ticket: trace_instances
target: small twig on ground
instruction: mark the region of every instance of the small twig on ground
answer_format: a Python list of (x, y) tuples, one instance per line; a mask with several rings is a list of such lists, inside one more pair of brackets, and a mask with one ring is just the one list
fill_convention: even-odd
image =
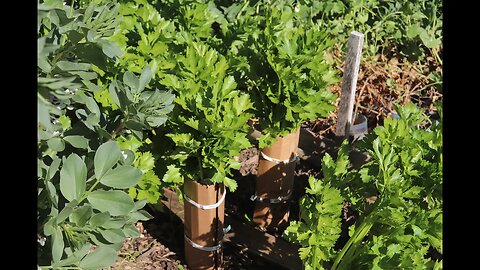
[(380, 114), (378, 111), (365, 107), (359, 104), (358, 107), (363, 109), (374, 113), (378, 115)]
[(371, 74), (371, 75), (367, 77), (364, 83), (364, 84), (360, 90), (357, 98), (355, 106), (354, 115), (357, 115), (358, 107), (360, 103), (360, 98), (362, 95), (364, 90), (368, 84), (370, 80), (373, 76), (375, 74)]

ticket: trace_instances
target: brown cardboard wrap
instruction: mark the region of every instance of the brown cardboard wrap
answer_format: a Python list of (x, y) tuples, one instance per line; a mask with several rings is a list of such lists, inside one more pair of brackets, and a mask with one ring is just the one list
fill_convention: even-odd
[[(223, 237), (224, 213), (224, 199), (217, 208), (209, 209), (201, 209), (184, 199), (184, 211), (185, 215), (184, 228), (185, 237), (188, 239), (184, 239), (185, 245), (185, 256), (188, 268), (193, 270), (216, 269), (223, 269), (222, 264), (223, 260), (222, 247), (215, 251), (209, 251), (201, 250), (192, 246), (188, 240), (189, 239), (196, 244), (203, 247), (213, 247), (221, 244)], [(215, 204), (221, 200), (226, 191), (223, 184), (213, 184), (209, 185), (201, 184), (195, 181), (189, 180), (185, 180), (184, 185), (184, 195), (200, 205), (211, 205)]]
[[(296, 163), (293, 158), (297, 156), (297, 149), (299, 140), (300, 128), (295, 132), (287, 135), (283, 137), (279, 137), (275, 143), (268, 147), (261, 150), (265, 156), (278, 160), (291, 160), (287, 163), (278, 163), (267, 160), (261, 155), (259, 158), (259, 164), (256, 181), (256, 196), (260, 198), (267, 198), (271, 199), (288, 197), (288, 195), (292, 193), (293, 189), (294, 172)], [(275, 203), (268, 201), (256, 201), (253, 218), (254, 222), (264, 227), (275, 227), (279, 228), (288, 225), (289, 207), (288, 199)]]

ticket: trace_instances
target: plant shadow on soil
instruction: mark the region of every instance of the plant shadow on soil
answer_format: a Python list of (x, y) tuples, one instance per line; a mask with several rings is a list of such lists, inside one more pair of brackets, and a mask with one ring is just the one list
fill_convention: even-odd
[[(184, 266), (186, 265), (184, 239), (184, 228), (182, 220), (174, 213), (166, 207), (164, 207), (163, 211), (149, 211), (154, 218), (143, 223), (147, 230), (153, 237), (155, 239), (176, 254), (176, 259), (180, 261)], [(270, 263), (264, 259), (247, 253), (245, 250), (239, 249), (231, 242), (223, 244), (223, 265), (224, 269), (250, 269), (254, 270), (267, 269), (282, 269), (275, 265)], [(230, 205), (226, 201), (226, 209), (230, 209)]]
[[(235, 171), (233, 177), (236, 181), (238, 186), (235, 192), (229, 192), (225, 202), (225, 225), (229, 226), (229, 222), (236, 225), (243, 224), (232, 228), (233, 233), (229, 234), (228, 241), (224, 241), (223, 256), (223, 263), (224, 269), (288, 269), (287, 265), (282, 265), (282, 261), (272, 262), (247, 250), (253, 246), (257, 249), (267, 253), (273, 250), (277, 255), (276, 259), (293, 261), (298, 260), (298, 246), (291, 244), (290, 248), (272, 241), (273, 238), (264, 234), (265, 232), (277, 238), (282, 238), (282, 233), (289, 224), (276, 228), (261, 228), (251, 220), (256, 204), (250, 198), (255, 192), (259, 153), (256, 147), (241, 151), (239, 160), (242, 165), (239, 171)], [(330, 138), (316, 136), (309, 125), (302, 129), (299, 147), (301, 148), (301, 160), (296, 164), (292, 195), (288, 201), (289, 213), (288, 221), (300, 220), (300, 211), (299, 200), (305, 194), (305, 190), (308, 186), (308, 178), (312, 176), (318, 179), (322, 179), (321, 168), (321, 159), (325, 153), (329, 153), (332, 157), (336, 159), (338, 149), (335, 142)], [(154, 238), (175, 253), (178, 260), (185, 266), (184, 228), (182, 220), (166, 206), (162, 211), (150, 211), (154, 218), (144, 223), (147, 230)], [(355, 222), (354, 213), (349, 212), (349, 207), (345, 204), (342, 215), (342, 233), (335, 247), (340, 249), (348, 239), (348, 227)], [(244, 239), (246, 234), (250, 238), (249, 232), (252, 239)]]
[[(223, 254), (223, 269), (289, 269), (283, 261), (272, 262), (247, 250), (253, 246), (257, 249), (269, 252), (274, 250), (277, 255), (277, 259), (287, 260), (298, 259), (298, 251), (292, 252), (292, 248), (282, 248), (286, 246), (271, 242), (271, 237), (265, 236), (264, 231), (280, 239), (286, 226), (275, 229), (271, 228), (263, 229), (256, 225), (252, 220), (255, 204), (250, 198), (255, 192), (256, 177), (258, 162), (258, 149), (254, 147), (241, 152), (240, 159), (242, 166), (239, 171), (235, 171), (233, 177), (237, 182), (238, 186), (236, 192), (229, 192), (225, 201), (225, 225), (227, 226), (231, 223), (233, 233), (227, 234), (228, 241), (224, 241)], [(302, 132), (299, 145), (301, 156), (300, 162), (296, 165), (292, 195), (289, 201), (289, 221), (300, 219), (300, 209), (299, 202), (301, 197), (305, 195), (305, 191), (308, 186), (308, 179), (311, 175), (317, 179), (322, 179), (321, 166), (321, 160), (325, 153), (329, 153), (336, 160), (339, 144), (331, 134), (327, 137), (323, 137), (312, 131), (312, 124)], [(155, 217), (151, 220), (144, 222), (146, 228), (152, 236), (175, 253), (178, 260), (185, 266), (184, 229), (182, 220), (165, 206), (163, 211), (155, 211), (150, 213)], [(334, 248), (339, 251), (349, 239), (348, 232), (348, 227), (355, 223), (357, 219), (357, 213), (353, 212), (349, 205), (345, 203), (342, 210), (342, 230)], [(365, 162), (367, 157), (362, 153), (352, 151), (350, 158), (354, 167), (358, 167)], [(251, 239), (244, 239), (247, 231), (252, 234)], [(429, 255), (435, 258), (439, 256), (433, 251)], [(324, 265), (328, 270), (330, 265)]]
[[(231, 217), (236, 219), (253, 227), (259, 231), (266, 232), (278, 238), (282, 238), (282, 234), (288, 225), (286, 224), (277, 228), (270, 228), (262, 229), (251, 221), (255, 206), (255, 202), (249, 199), (255, 192), (257, 167), (258, 163), (258, 148), (254, 148), (243, 150), (240, 156), (240, 160), (242, 164), (240, 171), (234, 173), (234, 177), (238, 185), (237, 191), (229, 193), (225, 210)], [(308, 185), (308, 178), (312, 176), (318, 179), (322, 178), (320, 167), (320, 162), (323, 155), (327, 152), (335, 158), (337, 149), (334, 141), (327, 138), (314, 138), (311, 134), (302, 129), (301, 136), (301, 142), (299, 146), (310, 151), (302, 151), (302, 158), (295, 168), (295, 174), (292, 195), (288, 202), (289, 212), (288, 221), (299, 220), (300, 216), (300, 211), (299, 200), (303, 196)], [(345, 205), (342, 215), (342, 234), (337, 243), (336, 247), (342, 247), (348, 239), (348, 226), (354, 223), (355, 219), (349, 210), (348, 205)], [(298, 248), (291, 254), (293, 249), (285, 250), (279, 250), (279, 245), (276, 246), (269, 243), (267, 238), (262, 241), (258, 241), (265, 244), (259, 249), (268, 250), (276, 249), (275, 252), (286, 259), (289, 257), (298, 257)], [(280, 260), (277, 265), (270, 269), (288, 269), (282, 267)], [(304, 139), (309, 136), (311, 138)]]
[[(255, 204), (250, 198), (255, 192), (258, 161), (258, 149), (254, 147), (242, 151), (240, 158), (243, 167), (238, 171), (234, 172), (233, 178), (237, 181), (238, 186), (236, 192), (229, 192), (225, 201), (225, 226), (232, 225), (231, 231), (226, 233), (223, 244), (223, 269), (255, 270), (266, 269), (293, 269), (287, 265), (293, 261), (298, 260), (298, 250), (294, 244), (272, 242), (272, 238), (277, 240), (282, 237), (285, 226), (277, 229), (271, 228), (263, 229), (256, 225), (252, 220)], [(309, 133), (303, 132), (299, 146), (302, 150), (300, 162), (296, 164), (292, 196), (288, 202), (290, 211), (288, 221), (300, 220), (300, 209), (299, 202), (301, 197), (305, 195), (305, 191), (308, 186), (308, 179), (311, 175), (317, 179), (322, 179), (321, 166), (321, 160), (324, 154), (328, 153), (336, 160), (338, 143), (331, 138), (314, 136), (313, 132)], [(143, 223), (146, 230), (153, 238), (175, 254), (170, 257), (177, 265), (182, 264), (186, 270), (184, 238), (184, 228), (182, 220), (169, 208), (163, 207), (161, 211), (148, 209), (154, 218)], [(339, 251), (349, 239), (348, 232), (348, 227), (355, 223), (357, 219), (357, 213), (353, 212), (349, 205), (345, 203), (342, 210), (342, 230), (334, 248)], [(366, 156), (362, 153), (352, 151), (350, 158), (356, 168), (365, 162)], [(253, 248), (260, 250), (264, 253), (273, 252), (277, 254), (275, 263), (251, 252)], [(429, 256), (436, 259), (442, 258), (436, 251), (429, 251)], [(181, 210), (183, 206), (177, 203), (177, 211)], [(328, 269), (332, 266), (325, 264), (324, 268)], [(168, 267), (164, 269), (176, 269)], [(264, 234), (266, 232), (272, 236)], [(306, 128), (311, 131), (310, 127)]]
[[(305, 191), (308, 186), (308, 179), (312, 176), (319, 180), (323, 178), (321, 170), (321, 160), (327, 152), (333, 159), (337, 158), (338, 147), (341, 143), (332, 132), (328, 133), (323, 137), (313, 130), (318, 123), (313, 122), (308, 124), (303, 125), (300, 133), (299, 150), (300, 159), (295, 168), (295, 175), (293, 185), (293, 192), (289, 202), (290, 213), (288, 218), (288, 222), (300, 219), (300, 207), (299, 202), (301, 197), (305, 195)], [(252, 169), (252, 173), (244, 176), (236, 174), (236, 178), (239, 185), (238, 191), (231, 194), (230, 199), (239, 209), (235, 212), (239, 213), (246, 212), (249, 216), (253, 211), (255, 204), (246, 197), (255, 192), (255, 177), (256, 171)], [(348, 233), (348, 227), (355, 223), (357, 219), (357, 213), (353, 212), (349, 204), (345, 202), (342, 209), (341, 218), (341, 233), (335, 245), (334, 249), (339, 250), (345, 245), (349, 238)], [(364, 153), (353, 150), (350, 156), (353, 166), (357, 168), (364, 164), (368, 158)], [(277, 237), (281, 237), (285, 227), (267, 229), (267, 232)], [(330, 265), (324, 265), (328, 270)]]

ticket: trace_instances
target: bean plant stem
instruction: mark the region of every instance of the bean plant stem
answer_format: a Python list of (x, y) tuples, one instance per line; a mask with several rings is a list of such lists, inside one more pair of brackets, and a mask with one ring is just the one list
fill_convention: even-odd
[(428, 84), (424, 86), (420, 89), (418, 91), (420, 92), (426, 89), (431, 86), (439, 84), (442, 84), (442, 82), (434, 82), (429, 84)]
[(70, 13), (69, 16), (71, 17), (73, 14), (73, 9), (75, 0), (72, 0), (71, 3), (70, 9)]
[[(100, 182), (100, 181), (98, 178), (96, 181), (90, 188), (81, 198), (78, 203), (79, 204), (90, 195), (90, 194), (93, 190)], [(88, 182), (90, 180), (94, 178), (94, 176), (90, 177), (87, 181)]]
[(123, 119), (122, 119), (117, 127), (112, 133), (111, 135), (112, 137), (113, 138), (122, 131), (124, 127), (124, 123), (129, 119), (127, 118)]

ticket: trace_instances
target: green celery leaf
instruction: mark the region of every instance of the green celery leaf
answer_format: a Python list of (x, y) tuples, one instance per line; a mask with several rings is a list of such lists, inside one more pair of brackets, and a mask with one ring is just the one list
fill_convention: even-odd
[(155, 165), (155, 160), (152, 154), (152, 153), (149, 152), (139, 153), (134, 163), (134, 166), (139, 169), (144, 173), (145, 173), (148, 171), (153, 169)]
[(224, 179), (223, 183), (224, 183), (226, 187), (231, 191), (229, 192), (234, 192), (236, 189), (238, 185), (236, 181), (235, 180), (225, 176)]
[(174, 165), (168, 165), (167, 167), (167, 171), (164, 175), (162, 179), (163, 182), (175, 184), (176, 183), (180, 184), (183, 183), (184, 180), (182, 175), (180, 172), (180, 168), (179, 168)]
[(58, 119), (58, 121), (59, 121), (61, 125), (63, 130), (65, 130), (65, 131), (70, 129), (71, 127), (71, 121), (69, 117), (65, 115), (61, 115)]

